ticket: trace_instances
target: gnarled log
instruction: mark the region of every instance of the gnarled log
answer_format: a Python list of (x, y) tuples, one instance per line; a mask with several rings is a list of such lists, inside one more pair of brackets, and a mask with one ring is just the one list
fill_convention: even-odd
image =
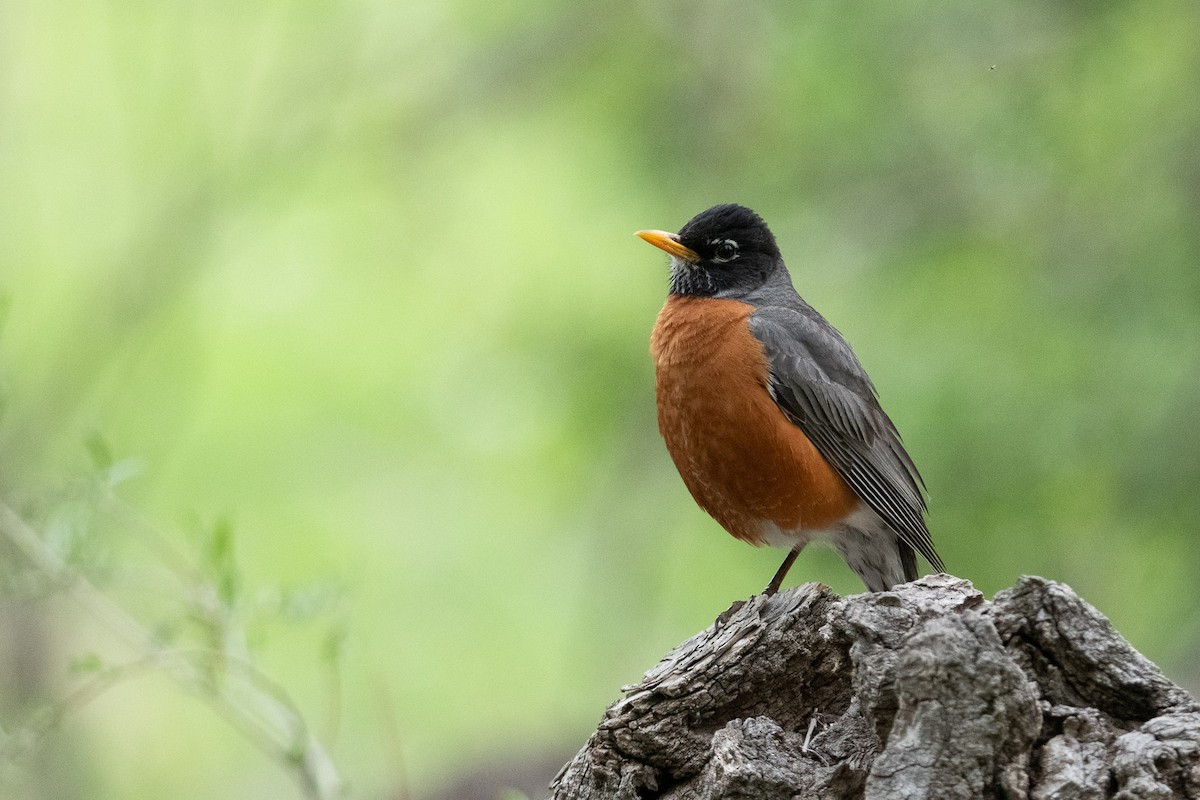
[(1107, 620), (1065, 585), (1028, 577), (988, 602), (967, 581), (937, 574), (887, 592), (840, 597), (818, 583), (751, 599), (727, 618), (678, 646), (606, 711), (595, 733), (551, 785), (554, 800), (678, 800), (802, 798), (892, 800), (971, 798), (1085, 799), (1200, 798), (1200, 705), (1118, 635)]

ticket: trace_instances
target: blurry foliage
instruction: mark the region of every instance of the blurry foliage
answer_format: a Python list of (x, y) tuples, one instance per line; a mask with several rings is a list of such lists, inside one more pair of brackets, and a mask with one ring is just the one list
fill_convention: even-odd
[[(69, 500), (54, 498), (41, 532), (8, 505), (0, 505), (0, 549), (5, 555), (8, 612), (52, 618), (54, 599), (69, 599), (89, 628), (77, 647), (67, 666), (47, 665), (65, 687), (50, 686), (47, 676), (21, 670), (23, 656), (44, 647), (48, 631), (28, 624), (5, 629), (6, 659), (5, 715), (0, 728), (0, 792), (24, 797), (61, 796), (63, 788), (41, 778), (39, 771), (63, 756), (55, 740), (91, 704), (115, 689), (157, 675), (169, 678), (179, 690), (202, 699), (235, 731), (294, 776), (304, 796), (320, 800), (343, 797), (341, 778), (301, 712), (281, 686), (269, 678), (257, 665), (263, 631), (281, 621), (312, 621), (319, 615), (331, 617), (329, 641), (340, 639), (337, 594), (302, 589), (296, 602), (284, 601), (290, 595), (274, 590), (257, 597), (240, 592), (240, 573), (234, 559), (234, 528), (220, 520), (204, 538), (198, 567), (179, 546), (162, 536), (117, 500), (111, 491), (123, 462), (113, 462), (105, 442), (95, 435), (87, 441), (96, 469), (76, 481)], [(333, 647), (311, 660), (337, 674), (339, 650)]]
[[(161, 564), (234, 617), (169, 615), (163, 634), (213, 644), (241, 629), (265, 672), (285, 684), (307, 717), (339, 721), (335, 760), (363, 796), (445, 783), (474, 761), (521, 760), (576, 747), (619, 686), (770, 576), (780, 555), (737, 544), (691, 504), (656, 435), (647, 337), (666, 285), (662, 259), (630, 235), (642, 227), (674, 228), (713, 202), (742, 201), (772, 223), (801, 292), (849, 336), (931, 487), (931, 527), (948, 567), (990, 594), (1028, 572), (1069, 582), (1177, 680), (1200, 687), (1200, 601), (1194, 552), (1200, 514), (1200, 444), (1195, 429), (1200, 343), (1200, 7), (1186, 0), (1127, 3), (594, 3), (37, 3), (15, 0), (0, 13), (0, 495), (35, 518), (48, 544), (133, 593), (131, 612), (154, 612)], [(279, 794), (278, 776), (194, 708), (139, 680), (111, 690), (63, 725), (42, 779), (45, 796), (255, 796)], [(93, 649), (95, 633), (48, 585), (6, 565), (1, 640), (39, 642), (27, 660), (41, 690), (60, 695)], [(87, 456), (117, 481), (123, 498), (167, 534), (153, 558), (130, 561), (122, 537), (94, 537), (94, 487), (59, 488)], [(246, 596), (258, 585), (346, 587), (322, 649), (341, 665), (334, 680), (307, 638), (257, 623), (258, 614), (327, 608), (323, 594)], [(792, 577), (860, 590), (834, 554), (806, 551)], [(0, 684), (0, 728), (27, 703)]]

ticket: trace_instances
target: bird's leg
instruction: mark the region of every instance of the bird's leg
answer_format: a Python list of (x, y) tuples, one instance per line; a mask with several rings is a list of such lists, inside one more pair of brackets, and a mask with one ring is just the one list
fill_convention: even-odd
[[(798, 543), (791, 549), (769, 584), (762, 593), (768, 597), (777, 593), (787, 573), (804, 546), (804, 543)], [(717, 617), (715, 624), (719, 628), (727, 623), (730, 617), (744, 606), (747, 601), (737, 600), (727, 610)]]
[(804, 546), (804, 543), (797, 543), (789, 552), (766, 588), (763, 593), (769, 597), (777, 593), (788, 572)]

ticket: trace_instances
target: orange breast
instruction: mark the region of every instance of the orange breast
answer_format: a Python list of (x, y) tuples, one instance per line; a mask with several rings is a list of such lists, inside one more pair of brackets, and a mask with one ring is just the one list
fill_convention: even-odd
[(828, 465), (801, 430), (786, 419), (769, 394), (767, 365), (761, 343), (751, 335), (746, 324), (753, 307), (739, 301), (671, 296), (660, 313), (650, 343), (656, 365), (658, 422), (668, 449), (684, 481), (697, 503), (734, 536), (754, 544), (763, 544), (764, 523), (772, 523), (784, 531), (820, 530), (839, 522), (859, 505), (859, 500), (842, 478)]

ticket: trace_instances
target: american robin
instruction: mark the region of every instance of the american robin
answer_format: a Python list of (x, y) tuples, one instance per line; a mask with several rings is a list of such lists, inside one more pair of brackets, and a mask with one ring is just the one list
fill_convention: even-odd
[(658, 426), (670, 453), (694, 500), (732, 535), (751, 544), (788, 547), (790, 551), (765, 591), (775, 593), (801, 549), (815, 538), (830, 542), (871, 591), (883, 591), (917, 577), (916, 551), (937, 571), (945, 571), (926, 526), (924, 484), (895, 427), (878, 402), (873, 384), (841, 334), (796, 292), (773, 235), (761, 217), (746, 207), (729, 204), (712, 207), (693, 218), (676, 234), (653, 229), (636, 235), (671, 255), (669, 295), (653, 329), (650, 348), (656, 364)]

